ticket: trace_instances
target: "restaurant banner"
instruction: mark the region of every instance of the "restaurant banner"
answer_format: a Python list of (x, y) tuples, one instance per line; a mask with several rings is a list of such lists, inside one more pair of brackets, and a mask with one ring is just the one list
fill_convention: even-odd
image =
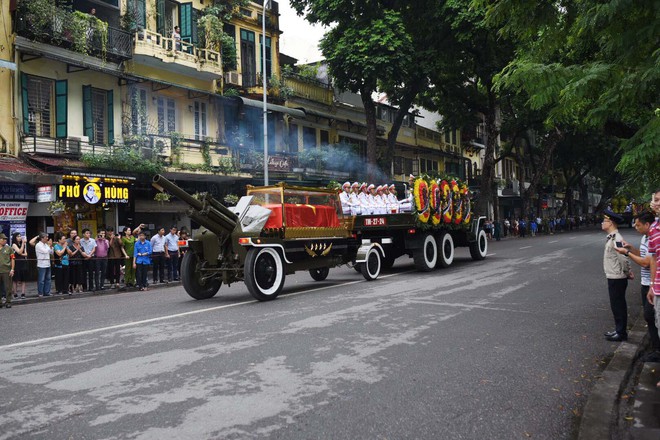
[(130, 200), (131, 192), (129, 185), (110, 182), (105, 182), (100, 179), (90, 179), (86, 181), (64, 181), (63, 184), (58, 185), (57, 194), (58, 200), (75, 203), (87, 203), (93, 205), (106, 203), (124, 204), (128, 204)]

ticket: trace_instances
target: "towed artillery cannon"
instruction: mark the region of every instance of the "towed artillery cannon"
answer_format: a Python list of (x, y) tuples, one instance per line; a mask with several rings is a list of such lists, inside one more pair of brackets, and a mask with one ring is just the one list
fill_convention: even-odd
[(263, 301), (275, 299), (282, 290), (286, 276), (300, 270), (307, 270), (315, 281), (321, 281), (327, 278), (330, 268), (351, 263), (369, 282), (379, 276), (384, 252), (380, 243), (357, 238), (353, 231), (354, 217), (344, 218), (336, 191), (290, 186), (283, 183), (271, 186), (259, 187), (248, 186), (247, 196), (242, 197), (235, 207), (228, 208), (207, 193), (197, 199), (161, 175), (155, 175), (152, 184), (160, 192), (167, 192), (189, 205), (187, 215), (202, 227), (188, 242), (189, 249), (184, 255), (181, 266), (181, 281), (186, 292), (195, 299), (207, 299), (213, 297), (223, 285), (243, 281), (254, 298)]

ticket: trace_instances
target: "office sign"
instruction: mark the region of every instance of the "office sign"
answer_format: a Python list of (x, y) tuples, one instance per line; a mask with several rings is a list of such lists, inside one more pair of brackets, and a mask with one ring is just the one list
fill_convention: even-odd
[(27, 215), (29, 202), (8, 202), (2, 201), (0, 204), (0, 221), (7, 222), (25, 222)]

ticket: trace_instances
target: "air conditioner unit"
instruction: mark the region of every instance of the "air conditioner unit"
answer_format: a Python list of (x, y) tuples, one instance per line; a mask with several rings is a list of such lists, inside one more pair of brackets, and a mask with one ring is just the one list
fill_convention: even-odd
[(240, 75), (235, 71), (231, 71), (229, 72), (225, 72), (224, 75), (224, 80), (225, 84), (239, 85), (240, 87)]
[(158, 155), (161, 157), (167, 157), (171, 156), (171, 138), (163, 136), (153, 136), (152, 139), (152, 148), (154, 151), (158, 151)]

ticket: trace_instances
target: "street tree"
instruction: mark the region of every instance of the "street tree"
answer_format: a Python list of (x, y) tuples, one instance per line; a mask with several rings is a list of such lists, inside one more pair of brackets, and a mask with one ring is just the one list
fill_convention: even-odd
[(653, 0), (606, 2), (594, 0), (581, 0), (574, 2), (543, 0), (498, 0), (494, 1), (474, 0), (475, 6), (488, 8), (487, 23), (501, 27), (500, 35), (526, 42), (517, 48), (516, 57), (503, 71), (497, 83), (511, 89), (524, 89), (530, 96), (529, 105), (534, 108), (551, 107), (548, 117), (548, 123), (568, 123), (592, 130), (599, 130), (618, 139), (623, 152), (617, 167), (631, 185), (648, 189), (655, 183), (660, 172), (660, 107), (658, 91), (660, 87), (660, 49), (660, 4)]

